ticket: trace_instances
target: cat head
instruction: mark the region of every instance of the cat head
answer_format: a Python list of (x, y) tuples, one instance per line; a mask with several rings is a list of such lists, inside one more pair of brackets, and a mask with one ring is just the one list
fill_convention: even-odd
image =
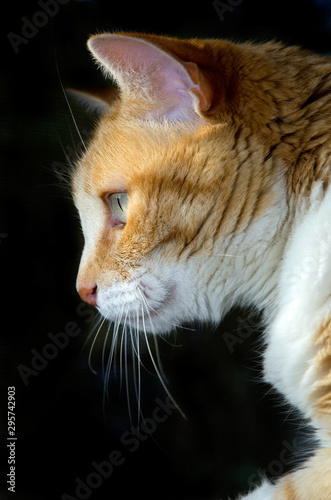
[[(276, 108), (273, 98), (265, 92), (261, 78), (268, 70), (268, 60), (250, 45), (237, 46), (228, 42), (212, 40), (181, 40), (151, 35), (105, 34), (92, 37), (88, 43), (90, 51), (107, 76), (115, 80), (116, 87), (91, 94), (89, 98), (103, 113), (93, 139), (73, 174), (73, 196), (80, 215), (85, 243), (77, 281), (78, 291), (84, 300), (97, 306), (105, 317), (145, 331), (164, 332), (185, 321), (200, 320), (218, 321), (235, 301), (262, 296), (257, 285), (259, 273), (273, 272), (267, 252), (280, 252), (274, 238), (284, 219), (285, 192), (280, 171), (269, 153), (273, 139), (266, 125), (275, 118)], [(255, 66), (254, 79), (249, 75)]]

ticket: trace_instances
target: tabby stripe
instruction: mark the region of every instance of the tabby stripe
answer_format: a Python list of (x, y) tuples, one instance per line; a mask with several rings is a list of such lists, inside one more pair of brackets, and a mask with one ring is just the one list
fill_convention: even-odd
[[(257, 199), (256, 192), (252, 190), (252, 185), (256, 180), (256, 172), (252, 169), (247, 169), (248, 171), (247, 176), (248, 174), (248, 179), (244, 180), (246, 188), (246, 197), (244, 198), (242, 206), (239, 215), (238, 215), (236, 227), (238, 226), (243, 232), (247, 228), (253, 217), (252, 216), (254, 212), (255, 207), (257, 203)], [(259, 181), (259, 189), (261, 184), (261, 177), (258, 177)], [(253, 204), (250, 203), (251, 197), (255, 197), (254, 198)], [(248, 206), (251, 205), (251, 207)]]
[[(210, 209), (205, 216), (202, 222), (198, 228), (195, 234), (191, 240), (185, 243), (178, 255), (178, 258), (180, 258), (186, 249), (190, 246), (192, 246), (193, 242), (197, 242), (196, 241), (203, 229), (207, 221), (214, 213), (214, 207), (211, 207)], [(202, 247), (204, 243), (204, 239), (202, 237), (200, 245), (193, 248), (192, 249), (186, 256), (187, 259), (191, 257), (195, 254), (201, 250), (201, 245)]]
[[(213, 245), (214, 247), (215, 243), (218, 239), (227, 216), (227, 214), (229, 210), (230, 201), (233, 195), (233, 193), (237, 191), (237, 187), (239, 174), (239, 167), (237, 164), (234, 180), (230, 191), (229, 191), (227, 199), (223, 198), (222, 200), (223, 210), (220, 215), (219, 221), (216, 229), (213, 236)], [(230, 233), (232, 232), (232, 228), (229, 232)]]

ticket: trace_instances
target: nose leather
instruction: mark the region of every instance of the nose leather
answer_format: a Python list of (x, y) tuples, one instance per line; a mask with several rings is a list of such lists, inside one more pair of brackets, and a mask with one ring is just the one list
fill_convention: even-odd
[(78, 292), (83, 301), (91, 305), (96, 306), (97, 306), (97, 285), (95, 284), (91, 285), (87, 285), (83, 284), (78, 286)]

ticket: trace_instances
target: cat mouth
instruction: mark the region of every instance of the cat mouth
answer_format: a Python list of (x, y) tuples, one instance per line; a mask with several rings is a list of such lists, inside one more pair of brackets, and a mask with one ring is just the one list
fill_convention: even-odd
[(174, 305), (174, 295), (172, 290), (169, 290), (161, 302), (155, 299), (146, 300), (146, 303), (141, 304), (141, 309), (135, 313), (128, 314), (128, 320), (131, 326), (136, 328), (139, 330), (147, 330), (152, 332), (156, 332), (160, 330), (164, 331), (164, 323), (169, 323), (168, 330), (172, 324), (172, 315), (171, 311)]
[(149, 287), (140, 284), (135, 287), (134, 292), (126, 290), (116, 294), (108, 292), (100, 301), (98, 308), (99, 312), (106, 318), (111, 321), (118, 324), (139, 330), (155, 333), (165, 329), (169, 331), (173, 329), (174, 317), (174, 312), (176, 308), (176, 288), (173, 284), (162, 290), (162, 297), (156, 296), (156, 291)]

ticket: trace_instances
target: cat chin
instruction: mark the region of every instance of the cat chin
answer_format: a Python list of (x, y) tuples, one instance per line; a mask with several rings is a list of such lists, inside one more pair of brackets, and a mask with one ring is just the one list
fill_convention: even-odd
[(98, 307), (100, 314), (116, 325), (120, 324), (124, 328), (128, 328), (134, 331), (141, 331), (142, 333), (155, 334), (165, 334), (169, 333), (182, 323), (180, 319), (175, 324), (175, 320), (173, 310), (170, 305), (168, 306), (161, 307), (157, 310), (153, 311), (148, 311), (143, 314), (139, 312), (136, 313), (132, 312), (126, 312), (124, 311), (121, 317), (115, 317), (102, 307)]

